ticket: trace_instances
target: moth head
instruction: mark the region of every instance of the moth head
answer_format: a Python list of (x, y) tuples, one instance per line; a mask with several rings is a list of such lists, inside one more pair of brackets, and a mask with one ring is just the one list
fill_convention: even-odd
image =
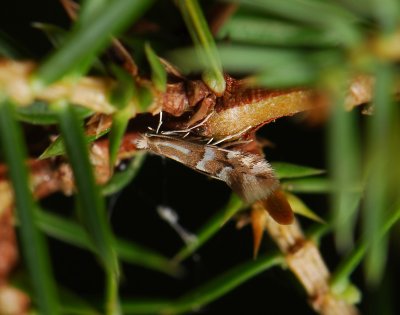
[(138, 137), (133, 140), (133, 144), (135, 145), (137, 149), (148, 149), (149, 147), (148, 138), (141, 134)]

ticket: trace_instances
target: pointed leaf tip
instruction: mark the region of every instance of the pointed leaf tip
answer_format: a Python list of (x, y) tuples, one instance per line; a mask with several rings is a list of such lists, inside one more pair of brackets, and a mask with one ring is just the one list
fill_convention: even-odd
[(317, 222), (324, 224), (326, 223), (323, 219), (314, 212), (299, 198), (295, 195), (286, 192), (285, 195), (294, 212), (295, 213), (301, 215), (310, 219)]
[(267, 214), (263, 206), (263, 205), (258, 202), (257, 202), (252, 206), (251, 215), (251, 222), (253, 233), (253, 256), (255, 260), (257, 258), (264, 232), (265, 226), (267, 219)]

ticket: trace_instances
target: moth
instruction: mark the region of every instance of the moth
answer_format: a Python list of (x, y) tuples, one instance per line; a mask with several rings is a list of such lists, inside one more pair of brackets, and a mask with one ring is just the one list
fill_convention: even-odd
[(250, 153), (246, 153), (239, 151), (225, 149), (214, 145), (197, 143), (181, 138), (157, 134), (146, 133), (141, 135), (133, 141), (137, 149), (147, 150), (158, 155), (167, 157), (185, 165), (196, 171), (225, 182), (228, 186), (246, 202), (250, 204), (259, 201), (263, 202), (270, 215), (280, 224), (290, 224), (293, 220), (293, 213), (282, 191), (279, 189), (280, 185), (279, 181), (270, 165), (262, 156)]

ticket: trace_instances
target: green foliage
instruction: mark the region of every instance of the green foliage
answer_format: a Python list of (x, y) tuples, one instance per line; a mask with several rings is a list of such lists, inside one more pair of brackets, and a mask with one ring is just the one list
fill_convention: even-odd
[(132, 114), (133, 110), (129, 103), (134, 95), (134, 81), (130, 75), (121, 69), (114, 67), (113, 71), (117, 78), (117, 85), (112, 92), (111, 99), (113, 104), (118, 110), (113, 116), (112, 126), (109, 137), (110, 145), (109, 144), (110, 160), (110, 169), (112, 169), (116, 161), (117, 155), (122, 139), (123, 135), (125, 132), (130, 118)]
[(20, 127), (16, 122), (14, 118), (14, 107), (9, 101), (4, 98), (0, 100), (0, 132), (1, 148), (9, 169), (9, 173), (13, 186), (17, 211), (16, 216), (20, 226), (19, 231), (22, 243), (22, 248), (31, 279), (32, 285), (34, 289), (34, 296), (37, 300), (39, 310), (44, 314), (60, 314), (55, 282), (53, 276), (46, 243), (43, 235), (38, 229), (35, 217), (35, 211), (37, 207), (34, 201), (29, 187), (28, 172), (25, 162), (27, 156)]
[(272, 166), (276, 173), (279, 179), (288, 179), (293, 178), (306, 177), (310, 176), (317, 175), (324, 173), (324, 170), (316, 169), (315, 168), (298, 165), (282, 162), (274, 162), (273, 161)]
[[(65, 154), (65, 148), (62, 136), (58, 136), (43, 152), (40, 156), (39, 159), (47, 159), (53, 157), (59, 156)], [(109, 132), (111, 130), (108, 128), (97, 134), (93, 135), (89, 135), (85, 136), (85, 141), (88, 143), (94, 142), (96, 140)], [(33, 117), (30, 121), (31, 121), (36, 118)], [(41, 123), (44, 119), (40, 119)]]
[(158, 58), (158, 57), (152, 49), (149, 43), (145, 43), (145, 52), (149, 63), (151, 68), (151, 75), (152, 81), (157, 89), (162, 92), (166, 91), (167, 78), (167, 74), (163, 66)]
[(96, 184), (91, 167), (86, 143), (82, 126), (74, 111), (73, 107), (65, 103), (58, 103), (53, 105), (58, 114), (60, 129), (62, 135), (64, 139), (68, 158), (71, 164), (77, 189), (77, 197), (79, 213), (83, 225), (93, 245), (96, 254), (103, 265), (106, 272), (107, 284), (107, 289), (106, 306), (107, 314), (116, 314), (118, 309), (117, 294), (117, 285), (119, 278), (119, 269), (117, 257), (112, 242), (112, 236), (109, 224), (106, 219), (105, 204), (99, 189)]
[[(65, 219), (50, 213), (47, 211), (37, 211), (37, 225), (43, 232), (52, 237), (74, 246), (89, 250), (96, 254), (96, 251), (93, 243), (85, 232), (81, 225), (71, 220)], [(151, 250), (132, 242), (128, 242), (121, 239), (113, 239), (113, 245), (118, 256), (121, 261), (133, 264), (139, 265), (175, 276), (179, 274), (180, 270), (178, 265), (170, 263), (168, 259)]]
[(203, 73), (203, 80), (216, 94), (221, 95), (225, 89), (225, 82), (222, 71), (221, 62), (215, 44), (200, 6), (197, 0), (190, 1), (182, 0), (175, 0), (176, 3), (180, 10), (189, 32), (195, 45), (196, 50), (198, 54), (198, 58), (196, 58), (202, 65), (205, 70)]
[(274, 253), (269, 255), (263, 256), (256, 260), (245, 263), (229, 270), (220, 276), (181, 297), (174, 301), (144, 300), (127, 301), (122, 307), (125, 312), (131, 314), (161, 314), (165, 313), (172, 314), (181, 314), (197, 308), (201, 305), (205, 305), (222, 296), (250, 278), (272, 267), (283, 263), (282, 257), (278, 254)]
[(121, 0), (110, 3), (104, 3), (90, 14), (88, 13), (85, 19), (79, 19), (75, 26), (64, 43), (62, 47), (58, 50), (44, 62), (38, 70), (33, 83), (34, 88), (39, 89), (43, 86), (47, 85), (65, 76), (78, 76), (84, 74), (89, 68), (99, 52), (104, 49), (111, 39), (111, 36), (116, 34), (125, 28), (137, 18), (151, 5), (152, 1), (129, 1)]
[[(45, 102), (36, 101), (28, 106), (20, 107), (16, 107), (16, 116), (18, 120), (31, 124), (36, 125), (49, 125), (57, 123), (57, 116), (55, 111)], [(93, 112), (83, 107), (76, 107), (77, 114), (81, 120), (94, 114)], [(47, 158), (53, 156), (64, 154), (64, 150), (61, 149), (61, 143), (60, 146), (53, 154), (46, 156), (42, 158)], [(55, 147), (59, 145), (54, 144)]]
[(216, 233), (220, 230), (223, 225), (236, 213), (244, 207), (243, 203), (237, 196), (233, 194), (230, 199), (225, 208), (216, 213), (196, 234), (196, 240), (190, 243), (185, 246), (175, 255), (173, 260), (178, 262), (188, 257), (192, 254), (201, 246), (207, 241)]
[[(363, 263), (366, 282), (371, 287), (378, 286), (385, 272), (390, 273), (393, 267), (388, 260), (392, 233), (400, 217), (398, 188), (400, 173), (398, 165), (400, 117), (393, 91), (398, 91), (398, 47), (387, 47), (390, 38), (399, 32), (400, 6), (397, 0), (374, 1), (363, 4), (354, 0), (333, 1), (325, 0), (246, 0), (224, 1), (224, 4), (239, 4), (237, 10), (223, 24), (213, 37), (206, 19), (209, 9), (217, 1), (194, 1), (176, 0), (175, 5), (142, 0), (82, 1), (78, 19), (70, 29), (45, 22), (35, 24), (51, 41), (54, 47), (31, 77), (32, 89), (37, 91), (52, 83), (79, 78), (94, 69), (113, 76), (117, 81), (109, 98), (116, 110), (113, 115), (112, 126), (95, 135), (85, 136), (83, 128), (85, 120), (96, 113), (59, 100), (55, 105), (39, 101), (24, 107), (9, 102), (6, 95), (0, 94), (0, 127), (1, 157), (7, 165), (9, 177), (14, 190), (19, 234), (24, 266), (28, 271), (28, 285), (34, 304), (40, 314), (175, 314), (189, 312), (217, 300), (267, 269), (283, 263), (283, 258), (275, 253), (244, 262), (200, 286), (176, 297), (156, 298), (131, 298), (119, 293), (120, 277), (127, 282), (133, 282), (120, 269), (121, 263), (144, 267), (152, 271), (178, 277), (184, 274), (180, 264), (203, 249), (225, 231), (228, 222), (248, 207), (235, 195), (213, 215), (196, 226), (195, 240), (172, 250), (172, 258), (166, 258), (166, 250), (126, 240), (116, 235), (107, 217), (105, 197), (120, 193), (145, 167), (144, 154), (137, 154), (124, 170), (114, 174), (109, 182), (100, 188), (95, 182), (87, 145), (108, 133), (110, 168), (113, 172), (118, 152), (130, 119), (135, 113), (132, 103), (143, 112), (147, 111), (154, 97), (153, 89), (162, 94), (167, 88), (167, 73), (158, 56), (165, 57), (185, 74), (201, 73), (204, 81), (218, 95), (225, 90), (224, 72), (245, 76), (253, 84), (273, 88), (313, 86), (327, 91), (334, 103), (329, 110), (326, 141), (327, 172), (319, 168), (283, 162), (271, 163), (295, 211), (317, 222), (309, 233), (323, 247), (325, 237), (334, 236), (338, 251), (345, 256), (334, 272), (330, 283), (333, 292), (354, 305), (369, 287), (358, 289), (350, 282), (354, 273)], [(61, 135), (41, 154), (40, 159), (61, 158), (70, 161), (76, 182), (77, 204), (73, 218), (56, 215), (41, 209), (32, 197), (31, 184), (26, 166), (28, 141), (23, 139), (20, 123), (42, 127), (54, 134), (54, 125), (58, 126)], [(86, 298), (73, 298), (55, 281), (44, 235), (89, 252), (99, 261), (105, 275), (103, 292), (98, 292), (98, 303), (94, 306), (85, 304)], [(125, 31), (124, 38), (131, 43), (141, 71), (150, 65), (151, 84), (139, 87), (137, 81), (102, 55), (113, 38)], [(346, 96), (347, 82), (357, 73), (371, 73), (375, 78), (372, 116), (362, 116), (358, 110), (347, 111), (343, 106)], [(5, 31), (0, 31), (0, 55), (10, 59), (27, 55)], [(143, 210), (136, 207), (136, 195), (132, 194), (132, 200), (121, 207), (126, 211), (135, 211), (134, 219), (142, 224)], [(322, 196), (329, 196), (330, 214), (308, 202)], [(176, 38), (175, 32), (185, 27), (191, 38)], [(161, 232), (148, 225), (148, 233), (163, 239)], [(395, 59), (381, 51), (394, 51)], [(130, 27), (140, 20), (138, 31)], [(167, 11), (161, 16), (156, 12), (166, 7)], [(156, 34), (145, 31), (157, 28)], [(205, 198), (200, 190), (198, 199)], [(160, 175), (154, 182), (163, 181)]]

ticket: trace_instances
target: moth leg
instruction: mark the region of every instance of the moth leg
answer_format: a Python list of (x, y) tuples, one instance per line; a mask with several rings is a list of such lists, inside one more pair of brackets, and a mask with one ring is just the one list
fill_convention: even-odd
[(186, 129), (175, 130), (167, 131), (162, 131), (161, 134), (166, 135), (176, 135), (182, 133), (188, 133), (204, 124), (213, 114), (213, 112), (212, 112), (209, 114), (199, 123), (198, 124)]
[(201, 121), (205, 122), (204, 119), (209, 111), (214, 105), (215, 104), (215, 100), (209, 97), (206, 97), (206, 98), (202, 100), (200, 105), (198, 109), (190, 119), (187, 124), (189, 128), (193, 125), (200, 121)]

